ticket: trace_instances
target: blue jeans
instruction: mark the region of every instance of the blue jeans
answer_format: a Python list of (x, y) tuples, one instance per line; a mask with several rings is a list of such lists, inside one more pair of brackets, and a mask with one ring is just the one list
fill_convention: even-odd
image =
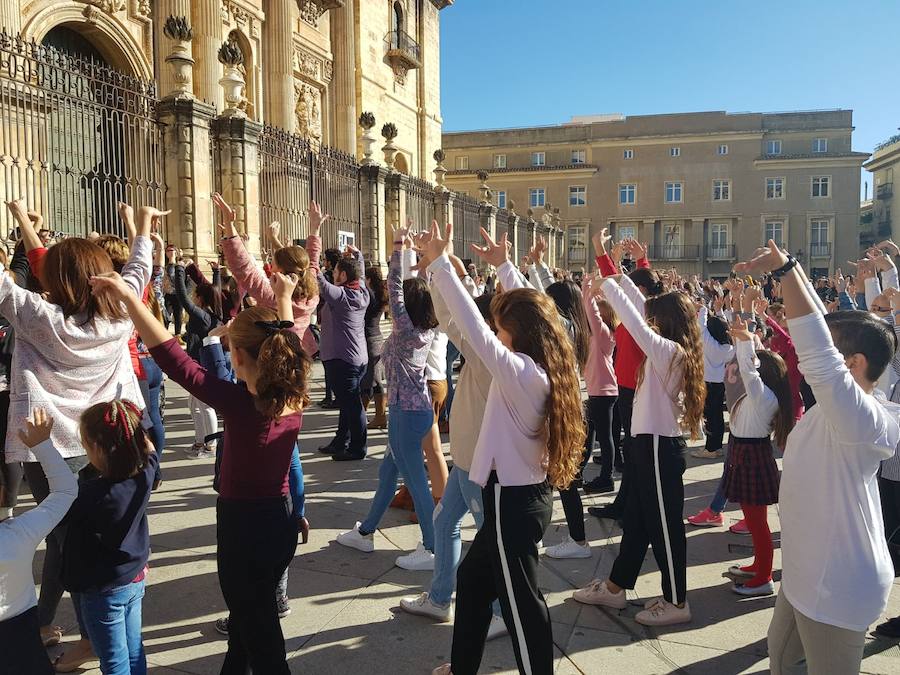
[(405, 485), (412, 496), (422, 535), (423, 546), (430, 551), (434, 551), (434, 525), (433, 520), (434, 504), (424, 466), (421, 442), (432, 426), (434, 418), (433, 411), (404, 411), (391, 408), (388, 417), (388, 450), (379, 470), (379, 483), (368, 515), (360, 528), (360, 532), (371, 533), (376, 530), (396, 491), (398, 475), (402, 476)]
[[(481, 529), (484, 519), (482, 488), (469, 480), (468, 472), (455, 465), (451, 470), (446, 488), (440, 503), (435, 509), (434, 516), (435, 542), (435, 564), (429, 596), (435, 604), (445, 606), (449, 604), (456, 584), (456, 572), (461, 559), (462, 542), (460, 533), (462, 520), (468, 512), (472, 512), (477, 528)], [(498, 616), (501, 614), (499, 602), (495, 601), (493, 607), (493, 613)]]
[(338, 452), (346, 451), (354, 455), (365, 456), (367, 452), (367, 421), (362, 404), (360, 386), (368, 364), (354, 365), (340, 359), (332, 359), (327, 362), (326, 376), (339, 407), (338, 430), (329, 445)]
[(162, 455), (165, 445), (165, 430), (160, 410), (160, 391), (163, 380), (163, 373), (152, 357), (141, 357), (141, 361), (147, 380), (139, 381), (145, 400), (147, 414), (152, 425), (148, 431), (154, 446), (158, 461), (155, 480), (161, 480), (161, 471)]
[(101, 671), (106, 675), (145, 675), (147, 671), (146, 658), (141, 638), (142, 618), (142, 600), (145, 589), (145, 582), (141, 581), (101, 592), (82, 592), (74, 594), (74, 599), (80, 609), (79, 616), (101, 665)]
[(440, 416), (440, 421), (445, 421), (449, 420), (450, 411), (455, 392), (455, 388), (453, 374), (453, 365), (460, 355), (460, 351), (452, 342), (448, 341), (447, 348), (447, 357), (446, 359), (448, 392), (446, 397), (445, 404)]

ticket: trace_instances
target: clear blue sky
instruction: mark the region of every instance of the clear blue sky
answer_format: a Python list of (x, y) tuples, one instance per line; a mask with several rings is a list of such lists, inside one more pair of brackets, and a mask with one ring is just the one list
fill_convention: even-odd
[(573, 115), (620, 113), (628, 115), (715, 110), (760, 112), (850, 107), (854, 112), (854, 150), (867, 151), (898, 131), (900, 113), (900, 0), (458, 0), (442, 12), (442, 109), (445, 131), (555, 124), (567, 121)]

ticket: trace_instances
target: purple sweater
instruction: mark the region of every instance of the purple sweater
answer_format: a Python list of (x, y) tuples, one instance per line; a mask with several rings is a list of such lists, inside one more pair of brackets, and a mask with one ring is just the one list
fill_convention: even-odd
[(387, 279), (393, 327), (392, 332), (385, 343), (382, 358), (384, 364), (388, 388), (388, 404), (404, 411), (424, 411), (433, 409), (428, 389), (424, 371), (429, 350), (434, 334), (432, 330), (421, 330), (415, 327), (406, 311), (404, 303), (401, 264), (401, 254), (395, 251), (391, 257), (389, 274)]
[[(323, 302), (320, 319), (321, 330), (320, 343), (320, 358), (323, 362), (335, 359), (340, 359), (352, 365), (364, 365), (368, 363), (365, 335), (365, 312), (370, 300), (369, 293), (364, 284), (356, 283), (352, 285), (338, 286), (330, 283), (320, 271), (318, 276), (320, 296)], [(364, 274), (364, 262), (360, 252), (356, 261), (360, 269), (360, 279)]]

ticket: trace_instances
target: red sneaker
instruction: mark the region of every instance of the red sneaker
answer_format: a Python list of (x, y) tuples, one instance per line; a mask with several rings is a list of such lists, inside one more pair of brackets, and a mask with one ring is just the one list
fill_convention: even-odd
[(741, 520), (729, 527), (729, 531), (735, 534), (744, 535), (749, 535), (750, 532), (746, 524), (744, 519)]
[(708, 527), (720, 526), (724, 525), (724, 518), (722, 514), (713, 512), (709, 507), (700, 512), (687, 518), (688, 523), (695, 526)]

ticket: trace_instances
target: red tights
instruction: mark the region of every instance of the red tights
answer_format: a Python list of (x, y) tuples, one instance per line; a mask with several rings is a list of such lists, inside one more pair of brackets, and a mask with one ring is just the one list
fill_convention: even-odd
[(752, 565), (744, 569), (749, 572), (753, 572), (754, 576), (743, 584), (750, 587), (762, 585), (772, 579), (772, 573), (774, 550), (772, 539), (767, 520), (767, 505), (757, 505), (741, 504), (746, 524), (750, 532), (754, 548), (755, 557)]

